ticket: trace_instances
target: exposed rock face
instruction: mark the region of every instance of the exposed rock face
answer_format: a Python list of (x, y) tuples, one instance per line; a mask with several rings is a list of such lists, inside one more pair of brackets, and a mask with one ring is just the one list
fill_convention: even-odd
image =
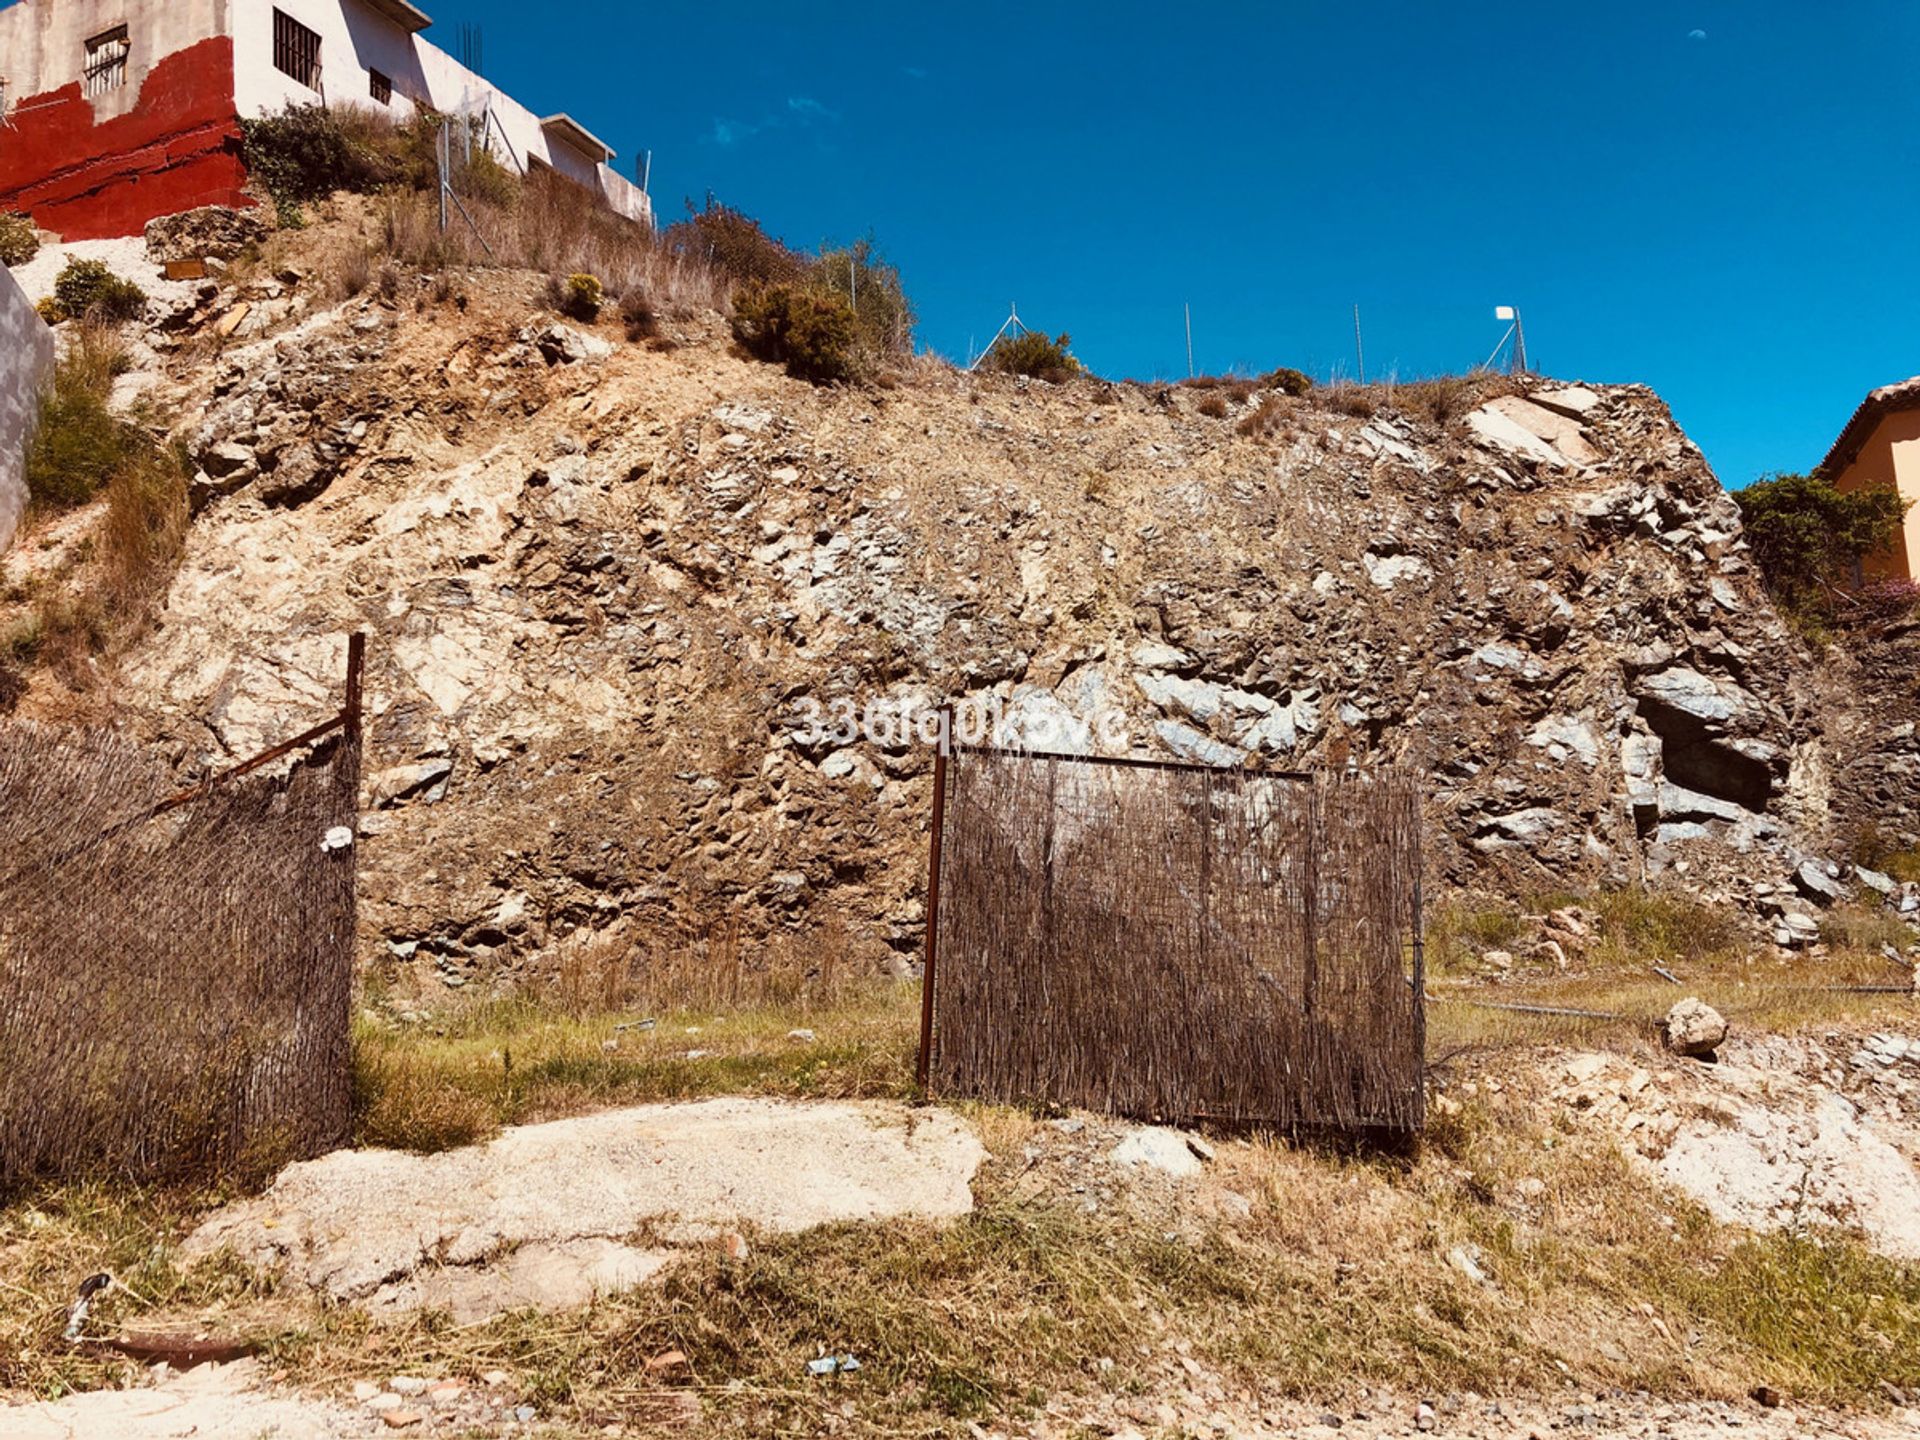
[[(420, 983), (489, 977), (574, 930), (629, 922), (638, 936), (735, 917), (748, 937), (829, 921), (872, 958), (910, 964), (921, 934), (930, 755), (909, 725), (842, 726), (846, 717), (960, 701), (999, 715), (1002, 742), (1299, 767), (1402, 763), (1430, 776), (1430, 845), (1437, 878), (1538, 889), (1672, 875), (1757, 905), (1824, 850), (1834, 710), (1809, 657), (1761, 597), (1730, 500), (1656, 398), (1640, 387), (1550, 387), (1496, 398), (1442, 426), (1389, 408), (1358, 418), (1313, 397), (1292, 401), (1277, 435), (1252, 439), (1166, 388), (1031, 385), (928, 368), (893, 390), (815, 390), (695, 337), (666, 355), (527, 316), (525, 295), (481, 294), (466, 312), (422, 295), (307, 313), (292, 331), (226, 351), (209, 390), (181, 381), (200, 514), (161, 629), (134, 659), (128, 695), (151, 732), (176, 744), (185, 768), (229, 762), (309, 724), (335, 705), (347, 630), (372, 632), (369, 791), (362, 832), (364, 954), (392, 957)], [(291, 322), (308, 303), (295, 293), (270, 302)]]
[(264, 240), (269, 228), (261, 213), (220, 206), (208, 206), (154, 219), (147, 224), (144, 235), (148, 257), (156, 262), (190, 259), (232, 259), (248, 246)]
[[(728, 1098), (673, 1105), (652, 1105), (508, 1129), (488, 1144), (426, 1156), (379, 1150), (343, 1151), (286, 1168), (264, 1195), (229, 1206), (204, 1222), (185, 1243), (190, 1258), (229, 1248), (256, 1265), (273, 1266), (333, 1300), (360, 1302), (375, 1310), (450, 1309), (464, 1322), (523, 1304), (559, 1309), (641, 1283), (672, 1259), (671, 1246), (710, 1241), (725, 1230), (749, 1226), (787, 1234), (838, 1221), (958, 1217), (973, 1209), (971, 1181), (986, 1151), (952, 1113), (875, 1103), (794, 1103)], [(654, 1226), (656, 1248), (642, 1250), (627, 1239)]]

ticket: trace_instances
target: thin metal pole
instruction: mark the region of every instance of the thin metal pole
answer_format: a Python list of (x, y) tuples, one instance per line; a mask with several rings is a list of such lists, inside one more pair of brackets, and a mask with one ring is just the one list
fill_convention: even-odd
[(1354, 325), (1359, 384), (1366, 385), (1366, 380), (1360, 311), (1360, 306), (1356, 302), (1353, 307)]
[(936, 972), (940, 873), (945, 804), (948, 739), (951, 711), (943, 709), (941, 732), (936, 751), (933, 779), (934, 791), (929, 856), (928, 903), (926, 920), (920, 1038), (916, 1070), (916, 1085), (924, 1093), (929, 1082), (934, 1013), (934, 992)]
[(1526, 351), (1523, 318), (1520, 310), (1516, 305), (1515, 312), (1515, 374), (1530, 374)]
[(1195, 373), (1193, 354), (1193, 350), (1190, 303), (1185, 303), (1183, 307), (1185, 318), (1187, 372), (1189, 380), (1193, 378)]

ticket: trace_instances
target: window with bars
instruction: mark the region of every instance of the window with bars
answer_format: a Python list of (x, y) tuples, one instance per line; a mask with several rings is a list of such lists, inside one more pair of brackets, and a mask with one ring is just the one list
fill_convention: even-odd
[(128, 27), (124, 24), (85, 41), (85, 93), (89, 98), (105, 94), (121, 87), (126, 83), (130, 48)]
[(320, 35), (276, 8), (273, 17), (274, 66), (307, 88), (317, 91), (321, 89)]
[(390, 77), (376, 69), (369, 69), (369, 92), (372, 99), (382, 105), (390, 105), (392, 97), (392, 82)]

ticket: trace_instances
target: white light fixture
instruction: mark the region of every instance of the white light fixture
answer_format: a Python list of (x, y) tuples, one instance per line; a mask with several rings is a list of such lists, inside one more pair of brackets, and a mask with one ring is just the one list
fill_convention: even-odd
[(1526, 356), (1524, 328), (1518, 307), (1507, 305), (1495, 306), (1495, 321), (1508, 323), (1509, 328), (1496, 345), (1484, 368), (1491, 369), (1501, 350), (1506, 347), (1510, 338), (1513, 342), (1509, 367), (1511, 372), (1517, 374), (1528, 373), (1529, 369)]

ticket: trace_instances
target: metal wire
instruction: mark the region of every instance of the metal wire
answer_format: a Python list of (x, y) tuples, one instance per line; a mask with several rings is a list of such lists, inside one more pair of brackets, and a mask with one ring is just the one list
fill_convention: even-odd
[(353, 827), (361, 756), (356, 726), (344, 727), (283, 773), (234, 778), (172, 809), (161, 809), (172, 786), (163, 764), (110, 731), (63, 731), (13, 722), (0, 727), (0, 811), (6, 844), (0, 855), (0, 1183), (79, 1173), (174, 1178), (262, 1168), (331, 1149), (347, 1139), (350, 1095), (349, 1006), (355, 909)]

